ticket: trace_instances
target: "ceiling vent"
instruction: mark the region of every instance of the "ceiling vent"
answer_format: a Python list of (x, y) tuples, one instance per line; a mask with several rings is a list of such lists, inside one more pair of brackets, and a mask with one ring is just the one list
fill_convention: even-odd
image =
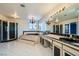
[(21, 7), (25, 7), (25, 5), (24, 4), (20, 4)]

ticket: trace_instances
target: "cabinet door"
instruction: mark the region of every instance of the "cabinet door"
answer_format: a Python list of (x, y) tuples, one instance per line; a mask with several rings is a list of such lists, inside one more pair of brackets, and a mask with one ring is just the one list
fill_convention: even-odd
[(43, 46), (44, 44), (44, 39), (42, 38), (40, 38), (40, 42)]
[(60, 56), (60, 49), (55, 46), (54, 47), (54, 56)]
[(65, 51), (64, 54), (66, 56), (75, 56), (75, 55), (69, 52)]
[(71, 55), (65, 52), (65, 56), (71, 56)]

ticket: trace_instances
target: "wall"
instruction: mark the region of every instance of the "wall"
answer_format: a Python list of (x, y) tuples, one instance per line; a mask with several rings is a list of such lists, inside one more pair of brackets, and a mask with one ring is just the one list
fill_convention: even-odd
[(27, 21), (20, 19), (8, 18), (2, 15), (0, 15), (0, 20), (5, 21), (18, 23), (18, 37), (19, 37), (24, 33), (22, 32), (28, 30), (28, 26)]
[(47, 25), (49, 24), (46, 24), (46, 30), (52, 32), (53, 32), (53, 25), (51, 24)]
[(23, 33), (23, 31), (27, 31), (28, 29), (28, 25), (26, 21), (24, 20), (18, 20), (15, 22), (18, 22), (18, 36), (20, 37)]
[[(77, 22), (77, 35), (79, 35), (79, 16), (78, 18), (70, 19), (65, 20), (58, 23), (58, 25), (63, 24), (63, 35), (65, 32), (65, 24), (68, 24), (73, 22)], [(49, 29), (53, 31), (53, 27), (54, 23), (53, 23), (49, 26), (51, 28)], [(69, 27), (69, 29), (70, 29), (70, 28)], [(69, 32), (70, 34), (70, 31)]]
[[(65, 34), (65, 24), (69, 24), (73, 22), (77, 22), (78, 20), (78, 18), (73, 18), (75, 19), (70, 19), (63, 21), (62, 21), (58, 24), (63, 24), (63, 34)], [(69, 28), (70, 30), (70, 25)], [(77, 27), (78, 27), (78, 26), (77, 25)], [(69, 32), (70, 34), (70, 31)]]

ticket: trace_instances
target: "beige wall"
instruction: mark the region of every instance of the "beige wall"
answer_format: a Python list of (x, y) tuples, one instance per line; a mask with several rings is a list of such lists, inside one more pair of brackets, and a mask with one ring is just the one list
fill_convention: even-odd
[(29, 28), (28, 27), (27, 21), (20, 19), (8, 18), (2, 15), (0, 15), (0, 20), (9, 22), (13, 22), (18, 23), (18, 36), (20, 37), (23, 33), (24, 29), (25, 31)]

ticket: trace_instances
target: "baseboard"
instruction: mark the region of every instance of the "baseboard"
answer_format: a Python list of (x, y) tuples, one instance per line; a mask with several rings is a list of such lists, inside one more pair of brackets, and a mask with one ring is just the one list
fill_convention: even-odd
[(1, 41), (0, 43), (8, 42), (13, 41), (18, 39), (11, 39), (13, 40)]

